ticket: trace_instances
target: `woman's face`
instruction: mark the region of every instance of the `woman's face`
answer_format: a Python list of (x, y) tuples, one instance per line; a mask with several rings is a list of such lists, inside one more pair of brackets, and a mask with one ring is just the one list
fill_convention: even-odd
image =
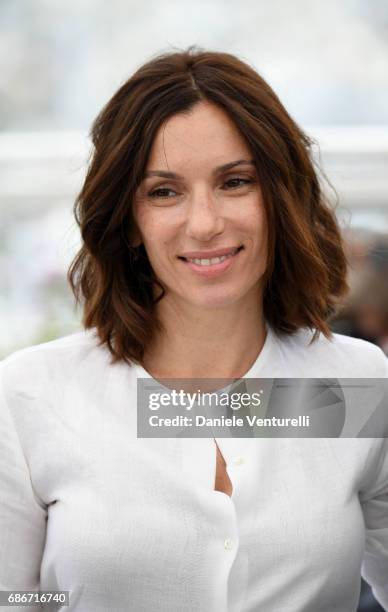
[(221, 307), (260, 295), (260, 282), (266, 269), (267, 237), (266, 219), (260, 187), (249, 147), (227, 114), (217, 106), (209, 102), (200, 102), (187, 114), (178, 114), (169, 119), (160, 129), (155, 138), (147, 165), (145, 178), (135, 196), (134, 215), (138, 230), (154, 272), (168, 293), (164, 299), (172, 299), (181, 305), (187, 303), (204, 308)]

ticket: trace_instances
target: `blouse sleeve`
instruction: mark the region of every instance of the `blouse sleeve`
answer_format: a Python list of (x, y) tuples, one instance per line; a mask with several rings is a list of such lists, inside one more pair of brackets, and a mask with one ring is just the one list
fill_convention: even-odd
[(361, 493), (360, 498), (363, 508), (366, 533), (366, 538), (364, 560), (362, 567), (362, 576), (370, 585), (377, 601), (388, 611), (388, 439), (382, 439), (382, 451), (379, 457), (377, 469), (377, 477), (374, 481), (373, 486)]
[[(0, 590), (21, 590), (38, 591), (40, 586), (40, 567), (43, 553), (46, 531), (46, 508), (34, 493), (28, 465), (21, 446), (19, 438), (11, 412), (6, 401), (2, 378), (4, 361), (0, 366)], [(37, 612), (38, 607), (14, 606), (13, 610), (33, 611)]]

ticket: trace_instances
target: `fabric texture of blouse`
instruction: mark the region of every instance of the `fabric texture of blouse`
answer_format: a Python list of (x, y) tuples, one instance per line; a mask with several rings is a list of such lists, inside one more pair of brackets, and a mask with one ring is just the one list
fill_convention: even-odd
[[(217, 438), (233, 488), (232, 497), (214, 489), (216, 465), (216, 440), (209, 438), (137, 438), (137, 377), (150, 377), (140, 365), (111, 364), (108, 349), (99, 346), (94, 331), (82, 332), (16, 352), (0, 363), (2, 387), (0, 398), (0, 590), (69, 590), (70, 596), (69, 612), (355, 612), (360, 592), (360, 572), (372, 586), (375, 596), (388, 611), (388, 439), (376, 438)], [(321, 336), (310, 346), (311, 332), (303, 329), (291, 336), (278, 336), (269, 327), (264, 347), (245, 377), (387, 377), (387, 359), (377, 346), (336, 334), (331, 341)], [(39, 607), (13, 607), (25, 612)]]

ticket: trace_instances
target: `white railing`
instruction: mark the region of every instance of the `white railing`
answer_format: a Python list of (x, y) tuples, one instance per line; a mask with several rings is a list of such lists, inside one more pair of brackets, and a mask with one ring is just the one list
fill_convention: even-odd
[[(0, 132), (0, 209), (11, 203), (19, 209), (26, 205), (30, 209), (35, 206), (44, 207), (49, 199), (52, 206), (55, 201), (73, 200), (82, 183), (90, 150), (90, 141), (85, 133), (73, 131), (63, 132), (32, 132), (26, 133)], [(348, 208), (388, 209), (388, 125), (383, 126), (306, 126), (305, 131), (318, 142), (323, 169), (338, 193), (341, 206)]]

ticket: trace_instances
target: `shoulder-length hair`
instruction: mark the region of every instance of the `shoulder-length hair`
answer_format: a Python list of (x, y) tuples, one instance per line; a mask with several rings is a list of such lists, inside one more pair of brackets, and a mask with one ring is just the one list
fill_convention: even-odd
[[(121, 360), (142, 363), (146, 349), (156, 331), (164, 329), (156, 314), (155, 305), (165, 293), (154, 274), (143, 246), (136, 248), (130, 245), (135, 226), (132, 209), (134, 195), (143, 178), (150, 150), (157, 132), (163, 123), (174, 114), (190, 111), (202, 99), (218, 104), (231, 118), (250, 147), (260, 181), (268, 223), (268, 263), (264, 281), (264, 317), (276, 331), (290, 334), (304, 326), (314, 331), (314, 338), (321, 332), (329, 338), (331, 334), (327, 320), (335, 311), (338, 300), (347, 291), (345, 254), (336, 218), (322, 192), (312, 159), (312, 142), (295, 123), (270, 87), (254, 69), (229, 53), (204, 51), (191, 46), (187, 50), (162, 54), (143, 65), (123, 84), (94, 121), (91, 132), (93, 152), (86, 179), (75, 203), (74, 213), (82, 235), (82, 246), (69, 268), (68, 278), (77, 302), (83, 302), (83, 326), (96, 329), (101, 344), (107, 344), (114, 362)], [(162, 290), (155, 300), (155, 284)]]

